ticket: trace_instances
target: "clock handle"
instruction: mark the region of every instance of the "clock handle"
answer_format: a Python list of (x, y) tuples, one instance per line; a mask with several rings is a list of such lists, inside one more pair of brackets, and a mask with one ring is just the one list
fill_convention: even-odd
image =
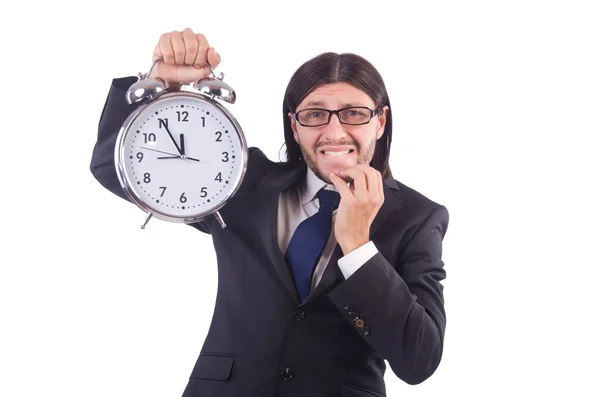
[[(144, 78), (148, 77), (156, 64), (160, 61), (164, 61), (164, 57), (160, 57), (153, 61), (149, 71), (144, 75), (140, 73), (138, 73), (138, 78)], [(224, 74), (220, 73), (218, 77), (215, 73), (214, 70), (208, 61), (207, 60), (205, 66), (207, 66), (213, 76), (214, 77), (223, 80)]]
[(220, 211), (215, 211), (214, 216), (215, 214), (215, 217), (223, 229), (224, 227), (225, 229), (226, 225), (225, 222), (224, 222), (222, 217), (219, 212)]

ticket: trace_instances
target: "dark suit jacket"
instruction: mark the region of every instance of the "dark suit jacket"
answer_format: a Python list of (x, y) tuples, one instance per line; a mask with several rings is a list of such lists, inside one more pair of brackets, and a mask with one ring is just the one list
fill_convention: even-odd
[[(360, 397), (385, 396), (384, 374), (386, 358), (394, 374), (409, 384), (418, 384), (433, 374), (441, 360), (446, 319), (441, 281), (446, 275), (442, 258), (442, 242), (448, 226), (449, 216), (447, 209), (394, 179), (384, 180), (385, 201), (371, 227), (370, 236), (379, 252), (346, 280), (336, 263), (343, 253), (338, 245), (316, 290), (303, 302), (299, 302), (292, 274), (276, 242), (275, 229), (277, 205), (280, 192), (305, 178), (306, 166), (291, 168), (284, 163), (271, 162), (258, 148), (250, 148), (247, 172), (239, 191), (221, 211), (227, 227), (223, 229), (213, 217), (191, 226), (212, 236), (218, 262), (218, 291), (214, 313), (208, 334), (182, 397), (222, 397), (231, 396), (254, 397)], [(114, 165), (114, 148), (119, 128), (136, 105), (126, 105), (124, 90), (137, 79), (130, 77), (114, 80), (102, 113), (90, 168), (96, 179), (114, 194), (127, 199), (119, 184)]]

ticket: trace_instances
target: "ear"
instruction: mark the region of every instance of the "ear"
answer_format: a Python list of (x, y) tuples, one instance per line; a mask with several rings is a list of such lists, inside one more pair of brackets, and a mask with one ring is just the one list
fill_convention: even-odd
[(385, 130), (385, 126), (387, 117), (387, 112), (389, 108), (388, 106), (384, 106), (381, 110), (381, 114), (379, 116), (378, 123), (377, 136), (377, 140), (380, 139), (383, 134)]
[(289, 112), (288, 115), (289, 120), (290, 118), (290, 124), (292, 129), (294, 133), (294, 137), (295, 141), (299, 144), (299, 140), (298, 136), (296, 120), (295, 119), (293, 113)]

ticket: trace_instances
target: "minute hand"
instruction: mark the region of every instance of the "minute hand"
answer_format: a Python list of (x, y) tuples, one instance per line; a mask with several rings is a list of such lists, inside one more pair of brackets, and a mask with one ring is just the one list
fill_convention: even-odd
[(166, 122), (161, 122), (160, 124), (165, 128), (167, 132), (175, 146), (178, 151), (182, 156), (183, 154), (183, 153), (181, 149), (178, 145), (170, 131), (169, 132), (168, 126)]

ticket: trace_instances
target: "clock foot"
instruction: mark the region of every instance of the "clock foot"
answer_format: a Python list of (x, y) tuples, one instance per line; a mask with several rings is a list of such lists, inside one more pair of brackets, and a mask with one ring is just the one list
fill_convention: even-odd
[(141, 224), (141, 229), (145, 229), (145, 227), (151, 218), (152, 217), (152, 213), (148, 213), (144, 222), (142, 226)]
[(223, 229), (224, 227), (225, 229), (226, 225), (223, 220), (221, 215), (220, 215), (219, 211), (216, 211), (214, 214), (217, 220), (220, 224)]

